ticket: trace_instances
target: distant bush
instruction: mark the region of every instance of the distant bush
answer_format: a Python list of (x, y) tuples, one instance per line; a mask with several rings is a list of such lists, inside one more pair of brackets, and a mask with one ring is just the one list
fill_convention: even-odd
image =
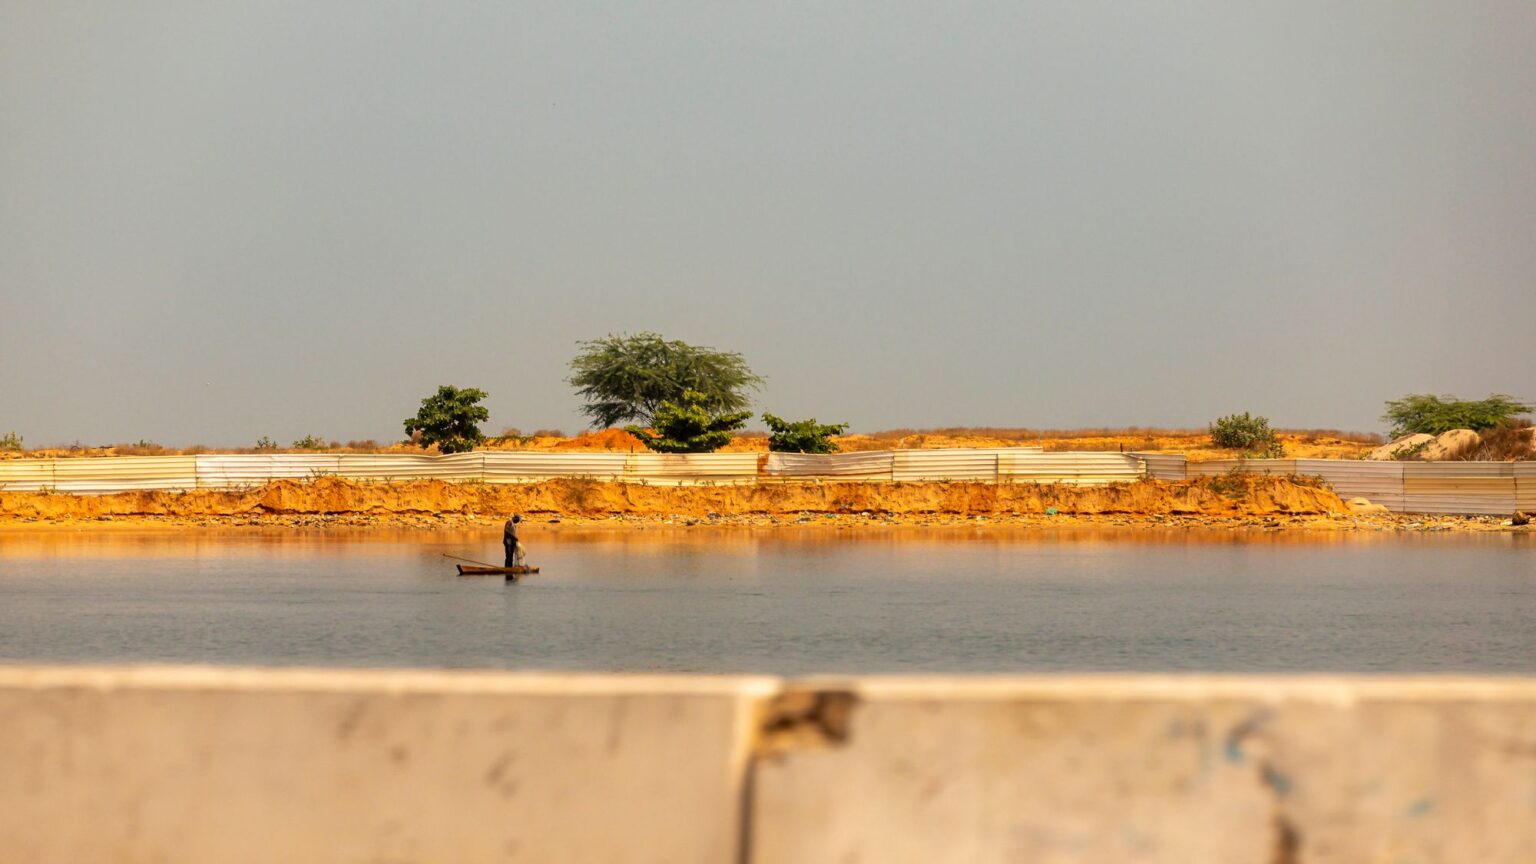
[(311, 450), (322, 450), (329, 449), (329, 445), (325, 440), (312, 435), (307, 435), (293, 442), (292, 449)]
[(1210, 424), (1209, 430), (1214, 446), (1230, 449), (1234, 449), (1265, 457), (1276, 458), (1283, 455), (1283, 449), (1267, 418), (1261, 416), (1255, 417), (1245, 412), (1222, 417)]
[(652, 451), (674, 453), (698, 453), (713, 452), (730, 443), (733, 431), (741, 428), (752, 412), (716, 413), (708, 407), (710, 398), (700, 391), (688, 390), (683, 393), (681, 404), (663, 400), (655, 411), (653, 421), (654, 431), (635, 425), (625, 427), (625, 431), (638, 438)]
[(532, 432), (531, 436), (535, 438), (564, 438), (568, 437), (563, 430), (550, 428), (538, 429)]
[(437, 445), (441, 453), (448, 454), (469, 451), (484, 441), (484, 436), (477, 424), (489, 418), (488, 409), (478, 404), (489, 394), (477, 388), (460, 388), (445, 385), (439, 387), (436, 393), (423, 399), (416, 415), (404, 421), (404, 429), (412, 442), (426, 446)]
[(21, 451), (23, 448), (23, 438), (12, 431), (0, 437), (0, 451)]
[(274, 450), (278, 449), (278, 445), (273, 440), (266, 436), (261, 436), (255, 444), (255, 450)]
[(1386, 402), (1386, 411), (1382, 419), (1392, 424), (1392, 434), (1394, 438), (1417, 433), (1436, 435), (1455, 429), (1468, 429), (1479, 431), (1507, 424), (1516, 417), (1532, 412), (1533, 406), (1503, 394), (1493, 394), (1484, 400), (1472, 401), (1461, 400), (1449, 395), (1440, 396), (1420, 394), (1410, 394), (1399, 399)]
[(773, 452), (828, 454), (836, 452), (838, 447), (830, 438), (847, 430), (849, 424), (820, 424), (814, 418), (798, 421), (788, 421), (765, 412), (762, 417), (772, 433), (769, 437), (769, 450)]

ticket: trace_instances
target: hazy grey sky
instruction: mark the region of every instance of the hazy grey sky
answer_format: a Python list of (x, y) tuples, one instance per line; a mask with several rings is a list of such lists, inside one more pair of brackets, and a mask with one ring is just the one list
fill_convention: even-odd
[(490, 429), (581, 426), (565, 369), (579, 339), (642, 329), (742, 352), (767, 381), (758, 409), (874, 428), (949, 425), (1202, 425), (1216, 415), (1251, 409), (1282, 425), (1378, 429), (1382, 401), (1410, 391), (1536, 396), (1536, 4), (1528, 2), (732, 4), (728, 3), (0, 2), (0, 425), (33, 443), (137, 441), (247, 446), (258, 437), (395, 438), (420, 399), (441, 382), (489, 389)]

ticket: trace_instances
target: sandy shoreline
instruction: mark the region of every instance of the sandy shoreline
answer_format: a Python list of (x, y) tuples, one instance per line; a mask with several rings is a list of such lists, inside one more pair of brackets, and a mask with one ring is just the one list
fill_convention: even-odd
[(1100, 487), (1025, 484), (836, 482), (723, 486), (664, 486), (572, 480), (510, 485), (432, 481), (369, 483), (326, 478), (309, 481), (279, 481), (252, 489), (122, 493), (96, 496), (0, 491), (0, 531), (33, 530), (105, 531), (210, 528), (495, 529), (509, 513), (524, 513), (530, 524), (629, 530), (666, 526), (823, 527), (828, 529), (893, 526), (1040, 529), (1071, 528), (1181, 530), (1185, 529), (1404, 532), (1465, 531), (1530, 531), (1529, 527), (1504, 526), (1506, 518), (1356, 512), (1325, 486), (1300, 478), (1247, 475), (1170, 483), (1150, 480)]
[[(1513, 527), (1500, 517), (1403, 514), (1359, 516), (1349, 515), (1253, 517), (1224, 517), (1193, 515), (1025, 515), (979, 516), (939, 515), (890, 517), (834, 514), (786, 516), (723, 516), (715, 519), (664, 515), (597, 517), (530, 517), (527, 528), (611, 532), (735, 528), (758, 529), (868, 530), (918, 528), (1008, 532), (1017, 531), (1235, 532), (1398, 533), (1536, 533), (1534, 526)], [(0, 517), (0, 534), (48, 533), (195, 532), (281, 530), (414, 531), (475, 532), (491, 536), (500, 531), (502, 517), (453, 514), (266, 514), (237, 516), (141, 516), (50, 519)]]

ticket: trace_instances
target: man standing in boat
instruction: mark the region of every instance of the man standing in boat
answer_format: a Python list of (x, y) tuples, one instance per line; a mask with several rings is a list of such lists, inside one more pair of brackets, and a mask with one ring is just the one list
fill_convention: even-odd
[(504, 524), (503, 541), (506, 567), (513, 567), (521, 564), (525, 556), (517, 534), (517, 526), (521, 519), (520, 514), (513, 514)]

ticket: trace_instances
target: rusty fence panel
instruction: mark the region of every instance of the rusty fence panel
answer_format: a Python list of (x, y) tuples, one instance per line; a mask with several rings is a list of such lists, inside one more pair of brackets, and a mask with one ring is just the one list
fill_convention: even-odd
[(0, 491), (41, 491), (53, 488), (55, 459), (23, 459), (0, 461)]
[(525, 483), (558, 478), (588, 478), (607, 481), (622, 481), (629, 453), (621, 452), (506, 452), (486, 451), (484, 455), (484, 479), (490, 483)]
[(1188, 479), (1188, 459), (1183, 453), (1172, 453), (1139, 451), (1128, 454), (1140, 458), (1145, 465), (1147, 476), (1157, 480), (1174, 482)]
[(894, 456), (893, 451), (866, 451), (849, 453), (819, 454), (769, 453), (765, 462), (764, 475), (771, 478), (784, 479), (857, 481), (891, 481), (893, 476)]
[(1296, 474), (1320, 477), (1343, 499), (1362, 497), (1376, 504), (1380, 504), (1395, 512), (1401, 512), (1405, 509), (1404, 485), (1404, 462), (1351, 460), (1297, 459)]
[(759, 454), (754, 452), (733, 453), (672, 454), (660, 453), (634, 453), (627, 456), (624, 479), (628, 481), (662, 485), (717, 484), (735, 484), (756, 482)]
[(1005, 452), (998, 452), (998, 473), (1000, 482), (1058, 483), (1072, 485), (1104, 485), (1121, 482), (1133, 482), (1144, 477), (1146, 473), (1144, 461), (1135, 455), (1106, 452)]
[(390, 481), (432, 479), (461, 482), (484, 480), (484, 452), (468, 452), (447, 455), (409, 454), (342, 454), (338, 457), (337, 476), (354, 480), (372, 481)]
[(1405, 512), (1486, 515), (1508, 515), (1516, 509), (1516, 491), (1515, 463), (1466, 462), (1404, 463)]
[(1513, 470), (1516, 481), (1516, 499), (1517, 509), (1527, 512), (1536, 512), (1536, 461), (1515, 462)]
[(340, 455), (316, 453), (296, 454), (278, 453), (274, 454), (200, 454), (195, 457), (197, 484), (200, 488), (240, 488), (260, 485), (276, 480), (306, 480), (326, 476), (334, 476), (340, 474)]

